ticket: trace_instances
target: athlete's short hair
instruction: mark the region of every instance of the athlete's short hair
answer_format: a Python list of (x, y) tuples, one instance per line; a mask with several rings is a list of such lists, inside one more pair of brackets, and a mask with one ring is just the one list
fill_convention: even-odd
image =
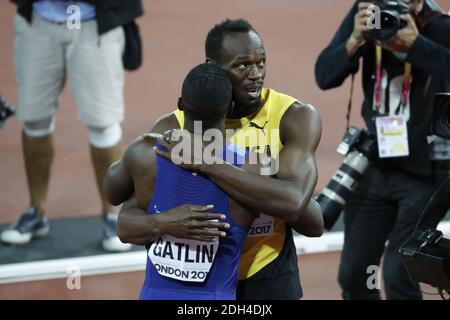
[(251, 31), (257, 33), (250, 23), (246, 20), (242, 19), (237, 19), (233, 20), (227, 19), (220, 23), (215, 25), (209, 32), (206, 39), (205, 46), (205, 51), (206, 57), (218, 62), (221, 57), (222, 47), (225, 34), (230, 33), (247, 33)]
[(232, 98), (232, 85), (227, 72), (216, 64), (210, 63), (203, 63), (195, 67), (189, 72), (184, 81), (182, 87), (182, 95), (183, 111), (187, 113), (189, 117), (193, 120), (209, 122), (217, 121), (226, 117), (230, 107)]

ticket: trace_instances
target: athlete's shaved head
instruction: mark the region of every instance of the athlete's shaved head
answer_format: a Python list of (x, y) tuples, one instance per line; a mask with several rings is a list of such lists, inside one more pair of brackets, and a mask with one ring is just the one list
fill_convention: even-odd
[(225, 118), (230, 108), (232, 96), (232, 86), (227, 72), (217, 65), (209, 63), (204, 63), (195, 67), (189, 72), (184, 81), (182, 86), (181, 107), (185, 113), (191, 120), (209, 123), (213, 123)]

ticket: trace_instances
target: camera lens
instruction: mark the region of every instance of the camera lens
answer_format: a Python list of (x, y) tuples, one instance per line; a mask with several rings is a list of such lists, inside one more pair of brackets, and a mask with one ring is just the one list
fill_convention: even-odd
[(382, 11), (380, 14), (381, 29), (375, 31), (375, 39), (382, 41), (387, 41), (395, 36), (399, 28), (400, 24), (400, 17), (398, 13), (394, 11)]
[(349, 153), (340, 167), (336, 172), (328, 184), (320, 194), (316, 196), (315, 200), (321, 205), (325, 228), (329, 231), (331, 229), (339, 217), (342, 210), (345, 205), (347, 200), (353, 192), (367, 167), (369, 162), (366, 156), (357, 150), (354, 150)]

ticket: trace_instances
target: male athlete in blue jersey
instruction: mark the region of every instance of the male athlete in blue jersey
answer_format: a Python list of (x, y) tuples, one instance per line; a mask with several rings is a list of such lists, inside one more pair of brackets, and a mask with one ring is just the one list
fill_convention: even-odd
[[(133, 234), (133, 244), (142, 235), (139, 243), (146, 246), (148, 254), (145, 281), (140, 295), (140, 299), (182, 299), (186, 300), (211, 299), (229, 300), (235, 299), (238, 267), (242, 246), (255, 215), (239, 205), (209, 179), (201, 175), (183, 169), (155, 153), (154, 146), (159, 144), (157, 135), (143, 134), (127, 148), (122, 160), (110, 166), (104, 185), (105, 193), (109, 199), (116, 199), (122, 188), (134, 188), (136, 205), (149, 213), (145, 220), (137, 219)], [(209, 129), (214, 129), (224, 137), (225, 129), (225, 117), (229, 112), (232, 96), (232, 88), (228, 73), (215, 64), (201, 64), (190, 71), (183, 83), (182, 94), (178, 104), (186, 119), (184, 129), (194, 133), (194, 121), (201, 121), (202, 134)], [(261, 166), (257, 164), (243, 164), (248, 154), (234, 145), (222, 143), (213, 155), (214, 159), (222, 159), (245, 170), (255, 173), (260, 172)], [(188, 205), (193, 209), (184, 216), (185, 223), (180, 223), (179, 213), (172, 214), (170, 210), (186, 203), (194, 203), (199, 206)], [(128, 242), (128, 234), (122, 232), (119, 215), (118, 234), (122, 241)], [(212, 214), (208, 212), (212, 207), (221, 214)], [(214, 143), (204, 143), (204, 151)]]

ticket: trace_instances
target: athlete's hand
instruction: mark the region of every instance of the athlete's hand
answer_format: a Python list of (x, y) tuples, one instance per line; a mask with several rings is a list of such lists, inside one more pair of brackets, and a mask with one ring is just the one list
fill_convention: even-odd
[[(186, 170), (197, 172), (202, 172), (202, 167), (208, 165), (204, 162), (211, 163), (215, 163), (214, 159), (204, 159), (203, 148), (203, 142), (202, 137), (193, 134), (186, 130), (180, 129), (172, 129), (165, 132), (164, 135), (158, 138), (158, 142), (161, 147), (155, 147), (154, 149), (157, 154)], [(200, 140), (194, 142), (195, 138)]]
[(211, 242), (218, 237), (225, 237), (227, 232), (223, 231), (230, 228), (230, 224), (223, 222), (219, 222), (227, 217), (223, 214), (212, 213), (208, 212), (215, 206), (211, 205), (206, 206), (186, 204), (167, 211), (163, 213), (154, 215), (162, 234), (168, 234), (177, 238), (188, 239)]

